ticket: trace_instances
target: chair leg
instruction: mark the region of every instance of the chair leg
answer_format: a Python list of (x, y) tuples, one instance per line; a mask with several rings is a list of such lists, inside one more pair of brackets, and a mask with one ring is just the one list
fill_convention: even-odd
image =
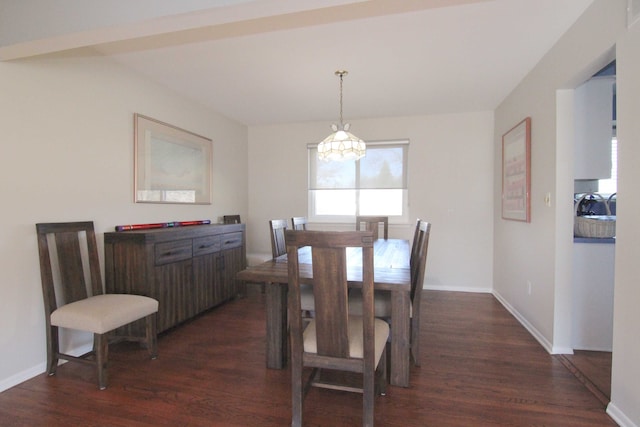
[(247, 285), (246, 281), (238, 281), (238, 294), (240, 298), (246, 298), (247, 296)]
[(373, 427), (374, 423), (374, 410), (375, 388), (375, 370), (368, 370), (367, 371), (365, 367), (366, 372), (364, 372), (363, 377), (363, 426), (369, 427)]
[(107, 388), (108, 380), (107, 366), (108, 362), (108, 338), (107, 334), (94, 334), (94, 344), (96, 352), (96, 362), (98, 374), (98, 384), (101, 391)]
[(291, 371), (292, 393), (292, 427), (302, 427), (303, 400), (304, 396), (303, 389), (302, 366), (302, 355), (298, 354), (292, 354), (291, 359)]
[(155, 312), (145, 318), (146, 343), (151, 359), (153, 360), (157, 359), (158, 354), (157, 341), (157, 317)]
[(58, 364), (59, 342), (58, 327), (49, 325), (47, 329), (47, 370), (47, 374), (51, 376), (56, 374)]
[(410, 347), (411, 357), (413, 360), (415, 366), (418, 367), (420, 366), (420, 350), (419, 352), (420, 344), (420, 333), (419, 326), (420, 318), (414, 315), (412, 316), (410, 330), (411, 328), (410, 339)]
[(377, 381), (378, 385), (378, 391), (381, 396), (386, 396), (386, 389), (388, 380), (387, 379), (387, 351), (386, 346), (381, 356), (376, 372)]

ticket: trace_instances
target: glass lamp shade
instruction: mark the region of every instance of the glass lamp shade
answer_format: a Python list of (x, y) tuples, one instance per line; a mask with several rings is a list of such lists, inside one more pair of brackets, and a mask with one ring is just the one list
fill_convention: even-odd
[(330, 161), (357, 160), (366, 155), (366, 145), (364, 141), (352, 134), (342, 129), (333, 133), (319, 143), (317, 148), (318, 152), (318, 156), (320, 160)]

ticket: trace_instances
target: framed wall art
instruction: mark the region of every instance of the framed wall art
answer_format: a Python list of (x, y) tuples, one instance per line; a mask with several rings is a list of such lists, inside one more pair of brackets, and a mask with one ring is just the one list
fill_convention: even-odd
[(527, 117), (502, 136), (502, 219), (529, 222), (531, 221), (530, 212), (531, 160), (531, 118)]
[(157, 120), (135, 113), (134, 118), (134, 191), (136, 203), (211, 204), (211, 194), (212, 140)]

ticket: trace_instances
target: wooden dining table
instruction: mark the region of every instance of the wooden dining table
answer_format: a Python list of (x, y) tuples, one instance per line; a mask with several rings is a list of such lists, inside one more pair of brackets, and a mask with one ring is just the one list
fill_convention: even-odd
[[(411, 283), (409, 263), (410, 249), (408, 240), (396, 239), (379, 239), (374, 242), (374, 290), (389, 291), (391, 295), (391, 329), (390, 384), (405, 387), (409, 387), (410, 345), (410, 295)], [(246, 269), (237, 273), (236, 279), (253, 283), (265, 283), (266, 303), (266, 364), (269, 369), (283, 369), (287, 361), (287, 313), (288, 273), (287, 256), (283, 256)], [(347, 257), (347, 280), (350, 288), (362, 288), (361, 257), (357, 248), (348, 248)], [(313, 284), (310, 248), (304, 247), (299, 249), (299, 261), (301, 273), (305, 283)]]

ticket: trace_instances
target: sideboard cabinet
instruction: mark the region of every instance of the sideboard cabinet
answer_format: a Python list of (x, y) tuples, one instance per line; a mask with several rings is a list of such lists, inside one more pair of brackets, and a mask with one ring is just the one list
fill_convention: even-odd
[(220, 225), (216, 224), (170, 228), (116, 232), (108, 232), (104, 234), (105, 256), (105, 281), (107, 293), (130, 293), (148, 296), (159, 300), (157, 320), (158, 333), (164, 331), (236, 296), (238, 291), (235, 274), (245, 268), (245, 224)]

